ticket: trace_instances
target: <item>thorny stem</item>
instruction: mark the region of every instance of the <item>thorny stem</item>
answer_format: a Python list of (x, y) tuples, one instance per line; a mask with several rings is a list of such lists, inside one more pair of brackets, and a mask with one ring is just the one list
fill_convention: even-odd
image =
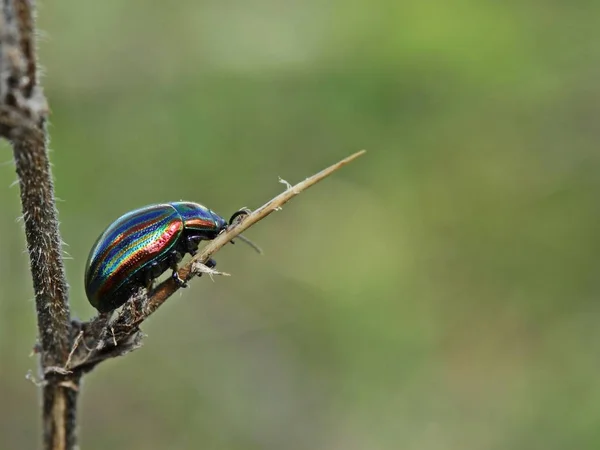
[[(138, 348), (141, 344), (142, 337), (138, 327), (171, 296), (181, 287), (171, 277), (159, 285), (147, 296), (143, 289), (131, 298), (111, 322), (110, 314), (102, 314), (89, 322), (76, 325), (84, 332), (84, 339), (73, 348), (69, 370), (87, 372), (104, 360), (120, 356)], [(198, 265), (206, 262), (211, 256), (241, 233), (273, 212), (278, 210), (291, 199), (364, 154), (362, 150), (336, 163), (316, 174), (293, 186), (288, 185), (285, 191), (254, 211), (249, 211), (240, 222), (229, 227), (226, 231), (210, 242), (196, 255), (178, 271), (180, 277), (186, 281), (201, 272), (206, 272), (206, 269), (198, 270)], [(219, 272), (207, 271), (217, 274)]]
[[(22, 207), (34, 289), (38, 322), (39, 343), (36, 347), (41, 355), (41, 363), (43, 374), (43, 406), (44, 448), (48, 450), (71, 450), (77, 447), (76, 432), (76, 409), (80, 378), (102, 361), (123, 355), (139, 347), (143, 336), (138, 326), (180, 288), (172, 279), (163, 282), (148, 296), (143, 288), (112, 319), (112, 313), (104, 313), (86, 323), (71, 322), (68, 299), (68, 291), (61, 254), (61, 245), (50, 165), (48, 157), (46, 122), (48, 113), (47, 103), (38, 81), (35, 48), (35, 28), (33, 0), (1, 0), (0, 23), (0, 135), (11, 142), (21, 191)], [(253, 212), (249, 211), (247, 215), (210, 243), (197, 255), (179, 270), (180, 277), (186, 281), (202, 271), (198, 267), (239, 234), (278, 209), (292, 198), (365, 153), (363, 149), (288, 189)]]
[(76, 447), (75, 418), (79, 375), (52, 370), (57, 367), (63, 367), (67, 360), (72, 340), (67, 286), (61, 253), (61, 239), (59, 233), (52, 178), (48, 156), (46, 122), (48, 111), (46, 100), (38, 83), (34, 23), (34, 6), (32, 0), (2, 0), (2, 9), (0, 13), (0, 135), (11, 142), (20, 186), (22, 209), (34, 288), (38, 325), (40, 359), (44, 377), (42, 410), (44, 448), (55, 450), (68, 450)]
[[(180, 278), (187, 281), (197, 274), (192, 270), (195, 263), (206, 263), (211, 256), (241, 233), (280, 208), (298, 194), (319, 182), (355, 159), (363, 155), (367, 151), (361, 150), (332, 165), (318, 173), (293, 186), (288, 185), (287, 189), (282, 193), (255, 210), (250, 212), (241, 222), (230, 228), (215, 239), (211, 241), (196, 255), (178, 271)], [(154, 291), (146, 304), (145, 315), (135, 323), (140, 323), (157, 309), (169, 297), (181, 287), (170, 278), (159, 285)]]

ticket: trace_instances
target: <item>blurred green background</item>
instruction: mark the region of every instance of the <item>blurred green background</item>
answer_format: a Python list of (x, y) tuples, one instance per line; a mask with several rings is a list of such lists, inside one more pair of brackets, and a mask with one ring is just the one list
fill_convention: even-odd
[[(294, 183), (362, 147), (370, 153), (298, 198), (246, 234), (267, 252), (263, 258), (241, 245), (228, 247), (218, 254), (219, 267), (233, 277), (195, 280), (191, 288), (173, 298), (145, 326), (145, 347), (126, 357), (103, 364), (85, 378), (80, 403), (80, 439), (84, 449), (378, 449), (443, 450), (600, 448), (600, 382), (599, 223), (600, 2), (365, 1), (182, 1), (172, 2), (61, 0), (39, 4), (40, 56), (45, 69), (44, 83), (51, 106), (52, 159), (63, 235), (73, 315), (85, 320), (93, 315), (82, 288), (83, 269), (89, 249), (102, 229), (124, 212), (151, 203), (185, 199), (202, 202), (226, 217), (241, 206), (257, 207), (284, 189), (277, 176)], [(36, 336), (33, 297), (20, 215), (19, 195), (9, 147), (2, 142), (0, 241), (0, 449), (30, 449), (39, 444), (39, 394), (24, 374), (37, 370), (35, 357), (28, 357)]]

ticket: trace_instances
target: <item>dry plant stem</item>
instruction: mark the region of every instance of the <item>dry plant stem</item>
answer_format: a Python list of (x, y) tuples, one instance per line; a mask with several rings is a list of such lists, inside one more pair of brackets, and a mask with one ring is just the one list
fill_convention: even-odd
[(14, 153), (21, 190), (21, 196), (27, 242), (30, 258), (38, 321), (38, 330), (41, 347), (41, 362), (44, 373), (43, 402), (44, 440), (47, 449), (69, 449), (68, 441), (75, 441), (74, 414), (76, 403), (76, 392), (64, 386), (65, 380), (78, 384), (78, 378), (48, 370), (53, 367), (61, 367), (65, 364), (71, 347), (70, 330), (70, 318), (67, 297), (67, 289), (60, 251), (61, 245), (53, 200), (53, 190), (47, 157), (44, 148), (14, 142)]
[[(179, 289), (179, 285), (170, 278), (155, 288), (148, 297), (145, 289), (140, 289), (112, 319), (113, 313), (103, 313), (86, 323), (73, 322), (74, 344), (69, 355), (69, 364), (63, 368), (79, 375), (91, 371), (98, 364), (105, 360), (121, 356), (140, 347), (143, 336), (138, 327), (175, 292)], [(201, 251), (179, 270), (180, 277), (186, 280), (201, 272), (216, 275), (221, 273), (199, 266), (207, 261), (212, 255), (242, 232), (280, 208), (292, 198), (325, 178), (345, 165), (364, 154), (364, 150), (352, 155), (301, 182), (294, 186), (290, 186), (285, 191), (256, 210), (243, 217), (241, 222), (229, 227), (227, 231), (208, 243)]]
[[(140, 289), (112, 319), (113, 313), (103, 313), (86, 323), (73, 323), (75, 342), (70, 353), (69, 364), (65, 369), (81, 374), (91, 371), (98, 364), (105, 360), (121, 356), (140, 347), (143, 335), (138, 327), (175, 292), (179, 289), (179, 285), (170, 278), (155, 288), (148, 297), (144, 289)], [(292, 198), (312, 186), (355, 159), (363, 155), (366, 151), (360, 151), (295, 185), (290, 187), (258, 209), (243, 217), (240, 223), (232, 226), (224, 233), (208, 243), (203, 249), (178, 271), (181, 278), (188, 280), (194, 275), (202, 272), (215, 275), (220, 273), (198, 265), (204, 263), (221, 248), (245, 230), (281, 207)]]
[[(141, 346), (142, 335), (138, 326), (180, 288), (172, 279), (163, 282), (148, 297), (142, 289), (111, 322), (112, 314), (102, 314), (87, 323), (71, 322), (68, 299), (68, 289), (64, 272), (53, 185), (48, 154), (46, 124), (48, 109), (45, 97), (38, 83), (38, 71), (35, 50), (35, 29), (33, 0), (0, 0), (0, 135), (11, 142), (21, 191), (22, 207), (38, 317), (39, 349), (43, 374), (43, 406), (44, 448), (51, 450), (70, 450), (76, 448), (76, 409), (80, 377), (103, 360), (120, 356)], [(180, 277), (187, 281), (195, 274), (192, 268), (198, 263), (204, 263), (217, 251), (245, 230), (278, 209), (292, 198), (365, 153), (361, 150), (287, 190), (250, 214), (207, 245), (199, 254), (179, 270)]]
[[(91, 371), (96, 365), (105, 360), (121, 356), (140, 347), (143, 336), (138, 327), (175, 292), (179, 289), (179, 285), (170, 278), (155, 288), (148, 297), (145, 289), (141, 289), (116, 313), (116, 317), (112, 319), (113, 313), (104, 313), (85, 323), (73, 322), (73, 337), (76, 341), (69, 355), (69, 364), (64, 369), (81, 374)], [(241, 233), (273, 212), (279, 209), (292, 198), (325, 178), (345, 165), (364, 154), (364, 150), (352, 155), (301, 182), (294, 186), (290, 186), (282, 193), (254, 211), (242, 216), (241, 222), (229, 227), (227, 231), (208, 243), (201, 251), (179, 270), (180, 277), (187, 280), (202, 272), (215, 275), (220, 273), (201, 266), (217, 251)]]
[[(239, 234), (277, 210), (294, 197), (322, 180), (362, 155), (367, 151), (362, 150), (355, 153), (297, 184), (287, 189), (282, 193), (248, 215), (237, 225), (230, 228), (215, 239), (211, 241), (196, 255), (186, 264), (179, 269), (179, 276), (186, 281), (193, 277), (192, 265), (197, 262), (204, 263), (223, 246), (227, 244)], [(166, 301), (180, 286), (171, 279), (160, 284), (153, 292), (146, 305), (143, 316), (133, 322), (138, 325)]]
[(80, 376), (53, 369), (63, 367), (67, 360), (72, 342), (67, 286), (61, 253), (61, 239), (59, 233), (53, 186), (47, 149), (46, 121), (48, 109), (41, 87), (37, 83), (37, 71), (33, 0), (2, 0), (2, 8), (0, 16), (0, 135), (11, 142), (20, 186), (22, 209), (34, 288), (42, 369), (44, 375), (43, 390), (43, 406), (44, 448), (49, 449), (70, 449), (75, 447), (75, 419), (77, 391)]

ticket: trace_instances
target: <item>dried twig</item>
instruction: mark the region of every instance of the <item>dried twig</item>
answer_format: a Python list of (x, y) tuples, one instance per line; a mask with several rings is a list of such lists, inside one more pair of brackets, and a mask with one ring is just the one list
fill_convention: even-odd
[(44, 375), (43, 390), (43, 408), (44, 444), (46, 449), (69, 449), (75, 446), (75, 422), (76, 390), (66, 386), (78, 386), (79, 376), (51, 368), (64, 368), (71, 346), (71, 326), (66, 281), (61, 254), (61, 242), (55, 205), (54, 191), (47, 151), (46, 123), (48, 108), (43, 92), (37, 81), (37, 64), (35, 51), (33, 2), (29, 0), (3, 0), (0, 15), (0, 136), (11, 141), (20, 187), (22, 208), (36, 302), (42, 371)]
[[(319, 182), (352, 161), (364, 154), (366, 150), (361, 150), (297, 184), (288, 188), (282, 193), (251, 213), (238, 224), (232, 227), (209, 243), (185, 265), (178, 270), (179, 276), (186, 281), (192, 278), (194, 274), (191, 269), (194, 262), (205, 263), (215, 253), (238, 235), (273, 212), (279, 209), (286, 203), (298, 194)], [(153, 292), (147, 303), (145, 316), (135, 323), (140, 323), (157, 309), (169, 297), (181, 287), (170, 279), (160, 284)]]
[[(141, 336), (139, 326), (171, 296), (181, 287), (170, 277), (155, 288), (148, 298), (144, 289), (140, 290), (123, 308), (112, 321), (104, 314), (81, 326), (84, 330), (86, 346), (80, 346), (73, 354), (71, 366), (66, 369), (87, 372), (103, 360), (123, 355), (141, 346)], [(254, 211), (249, 211), (241, 220), (208, 244), (178, 271), (180, 277), (187, 281), (199, 273), (220, 274), (216, 271), (198, 270), (198, 265), (207, 262), (211, 256), (245, 230), (279, 209), (292, 198), (325, 178), (345, 165), (364, 154), (364, 150), (348, 157), (293, 186), (288, 184), (285, 191)], [(92, 348), (91, 352), (85, 348)]]
[[(38, 71), (35, 50), (35, 29), (33, 0), (1, 0), (0, 21), (0, 135), (11, 142), (19, 180), (24, 221), (36, 302), (39, 340), (34, 352), (40, 353), (42, 380), (36, 383), (43, 391), (44, 447), (49, 450), (70, 450), (76, 448), (76, 404), (79, 388), (80, 377), (104, 360), (123, 355), (140, 347), (143, 335), (138, 327), (180, 287), (171, 279), (162, 283), (148, 295), (144, 288), (131, 298), (121, 310), (115, 313), (104, 313), (87, 322), (70, 321), (68, 290), (64, 272), (53, 184), (48, 156), (46, 123), (48, 112), (46, 100), (38, 81)], [(184, 281), (202, 273), (210, 275), (226, 275), (203, 266), (212, 255), (242, 232), (282, 206), (292, 198), (363, 154), (362, 150), (294, 186), (287, 185), (287, 190), (256, 210), (238, 216), (240, 220), (211, 242), (178, 271)]]

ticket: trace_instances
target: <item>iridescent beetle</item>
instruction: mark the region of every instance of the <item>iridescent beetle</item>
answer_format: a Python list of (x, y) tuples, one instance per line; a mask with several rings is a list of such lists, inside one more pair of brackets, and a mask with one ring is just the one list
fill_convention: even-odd
[[(177, 275), (177, 265), (186, 253), (195, 254), (201, 241), (213, 239), (229, 226), (222, 217), (204, 206), (194, 202), (172, 202), (147, 206), (130, 212), (120, 217), (103, 232), (92, 247), (86, 264), (85, 275), (85, 289), (89, 301), (99, 312), (108, 312), (122, 306), (139, 287), (150, 286), (152, 282), (169, 268), (173, 270), (172, 276), (180, 285), (186, 285)], [(211, 259), (205, 264), (210, 267), (214, 267), (216, 263)], [(241, 210), (233, 214), (230, 224), (239, 214)]]

